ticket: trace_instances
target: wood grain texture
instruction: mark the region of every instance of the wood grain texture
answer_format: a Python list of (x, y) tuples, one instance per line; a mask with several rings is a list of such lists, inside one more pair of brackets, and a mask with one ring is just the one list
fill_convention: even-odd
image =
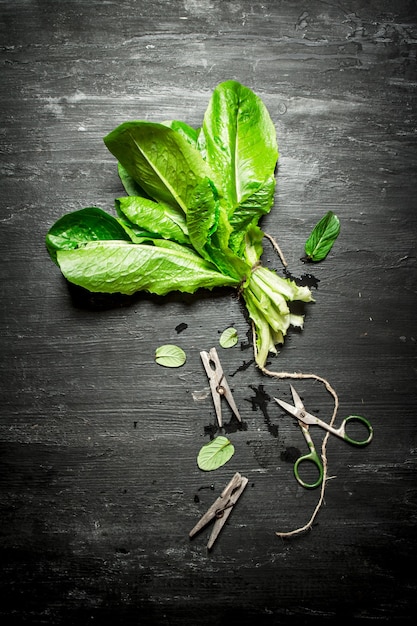
[[(175, 1), (1, 0), (1, 152), (0, 265), (1, 391), (0, 462), (2, 624), (220, 624), (293, 625), (411, 623), (416, 611), (416, 332), (416, 194), (417, 18), (415, 2), (374, 0), (338, 2), (181, 0)], [(313, 372), (328, 379), (340, 395), (339, 417), (355, 412), (367, 415), (375, 429), (374, 442), (362, 451), (331, 439), (328, 449), (329, 475), (325, 503), (310, 533), (284, 542), (274, 534), (305, 524), (319, 496), (297, 486), (292, 471), (293, 456), (305, 446), (297, 425), (282, 414), (272, 397), (289, 397), (288, 381), (275, 381), (254, 368), (250, 331), (242, 304), (230, 289), (184, 296), (116, 298), (88, 296), (68, 287), (43, 247), (46, 231), (64, 212), (95, 205), (110, 212), (122, 191), (113, 160), (101, 139), (121, 121), (180, 119), (198, 127), (214, 86), (233, 77), (261, 95), (276, 126), (280, 152), (275, 205), (262, 227), (279, 241), (293, 275), (311, 282), (316, 302), (307, 306), (304, 332), (291, 332), (279, 356), (270, 360), (269, 369)], [(231, 324), (239, 331), (239, 346), (219, 353), (245, 425), (226, 429), (237, 451), (227, 465), (213, 473), (202, 473), (195, 464), (198, 451), (214, 431), (215, 416), (198, 351), (217, 345), (220, 333)], [(249, 478), (249, 484), (210, 555), (206, 553), (207, 531), (190, 541), (187, 534), (237, 470)], [(315, 223), (330, 209), (338, 214), (343, 229), (325, 262), (312, 266), (301, 263), (304, 243)], [(332, 410), (331, 399), (320, 384), (305, 380), (296, 386), (311, 411), (328, 420)], [(153, 363), (156, 346), (175, 342), (188, 353), (186, 366), (169, 371)], [(280, 270), (279, 260), (266, 240), (263, 263)]]

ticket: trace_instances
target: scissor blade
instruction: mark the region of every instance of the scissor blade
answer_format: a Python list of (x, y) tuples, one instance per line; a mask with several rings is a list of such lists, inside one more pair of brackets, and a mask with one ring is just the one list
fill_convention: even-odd
[(280, 399), (276, 398), (274, 398), (279, 405), (290, 414), (294, 417), (298, 419), (299, 419), (299, 409), (298, 409), (294, 406)]
[(300, 410), (303, 410), (304, 408), (303, 402), (295, 389), (291, 384), (290, 386), (294, 402), (295, 407)]
[(283, 401), (279, 399), (275, 398), (278, 404), (299, 421), (307, 426), (312, 425), (318, 425), (329, 430), (326, 424), (313, 415), (309, 413), (303, 408), (298, 408)]

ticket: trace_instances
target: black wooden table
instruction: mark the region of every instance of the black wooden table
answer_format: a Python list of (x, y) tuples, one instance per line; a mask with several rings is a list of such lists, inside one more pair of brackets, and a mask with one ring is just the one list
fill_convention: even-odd
[[(1, 320), (1, 624), (245, 624), (410, 623), (416, 611), (416, 372), (416, 191), (417, 18), (414, 1), (371, 2), (168, 0), (103, 2), (98, 0), (1, 0)], [(331, 437), (327, 450), (329, 475), (324, 502), (309, 531), (285, 540), (274, 533), (294, 530), (309, 521), (318, 500), (319, 491), (302, 489), (293, 478), (292, 462), (306, 448), (298, 425), (277, 406), (273, 396), (289, 398), (289, 381), (266, 376), (254, 364), (251, 332), (242, 302), (228, 289), (162, 297), (141, 294), (131, 298), (89, 296), (70, 288), (48, 257), (43, 240), (48, 229), (63, 213), (94, 205), (113, 213), (114, 199), (123, 194), (112, 157), (101, 138), (122, 121), (179, 119), (198, 127), (215, 85), (234, 78), (261, 95), (276, 127), (280, 150), (275, 206), (261, 226), (280, 243), (292, 275), (310, 285), (316, 302), (307, 306), (304, 331), (290, 332), (281, 353), (267, 362), (271, 371), (312, 372), (329, 380), (340, 398), (338, 420), (352, 412), (364, 415), (374, 424), (374, 442), (360, 450)], [(216, 472), (201, 472), (195, 462), (200, 447), (216, 433), (215, 415), (199, 353), (216, 345), (244, 422), (238, 429), (225, 408), (226, 434), (236, 447), (234, 457)], [(206, 551), (208, 529), (190, 541), (188, 533), (237, 470), (250, 481), (210, 554)], [(341, 234), (326, 261), (315, 265), (302, 264), (304, 242), (314, 225), (330, 209), (341, 218)], [(309, 409), (328, 421), (334, 404), (319, 381), (302, 380), (296, 384)], [(155, 348), (169, 342), (184, 348), (188, 362), (180, 369), (165, 369), (154, 363)], [(239, 345), (226, 350), (219, 347), (220, 332), (231, 325), (238, 331)], [(283, 272), (279, 259), (267, 240), (262, 263)]]

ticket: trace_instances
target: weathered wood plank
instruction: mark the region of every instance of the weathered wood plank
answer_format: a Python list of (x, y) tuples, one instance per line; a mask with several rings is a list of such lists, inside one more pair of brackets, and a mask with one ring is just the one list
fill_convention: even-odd
[[(381, 621), (410, 624), (416, 611), (415, 541), (416, 361), (416, 63), (417, 17), (413, 3), (353, 0), (346, 6), (317, 2), (167, 0), (114, 2), (0, 0), (2, 49), (0, 98), (2, 203), (0, 211), (1, 296), (0, 303), (1, 368), (0, 477), (3, 624), (125, 623), (158, 624), (226, 623), (299, 624)], [(68, 287), (44, 249), (44, 233), (63, 212), (96, 205), (110, 212), (122, 191), (113, 160), (101, 140), (116, 124), (129, 119), (181, 119), (198, 127), (214, 86), (230, 77), (243, 82), (264, 98), (276, 126), (280, 151), (275, 207), (262, 224), (283, 248), (292, 275), (311, 283), (316, 302), (307, 306), (304, 332), (291, 332), (279, 356), (270, 360), (270, 370), (313, 372), (328, 379), (340, 395), (339, 419), (352, 412), (366, 414), (376, 429), (373, 443), (362, 451), (331, 439), (328, 447), (329, 479), (324, 505), (312, 530), (297, 539), (281, 540), (275, 534), (307, 523), (319, 496), (296, 485), (291, 467), (295, 456), (306, 448), (298, 426), (278, 409), (273, 396), (289, 397), (289, 383), (267, 377), (254, 367), (250, 328), (242, 304), (230, 289), (185, 296), (87, 297)], [(216, 432), (215, 415), (198, 351), (217, 345), (221, 331), (232, 324), (239, 331), (239, 345), (220, 354), (242, 416), (244, 426), (226, 425), (237, 452), (226, 466), (207, 475), (196, 466), (197, 450)], [(187, 533), (237, 470), (249, 477), (249, 484), (210, 556), (206, 552), (207, 532), (190, 541)], [(326, 262), (311, 266), (302, 263), (304, 241), (325, 211), (334, 210), (342, 220), (341, 234)], [(332, 410), (332, 399), (316, 381), (296, 383), (310, 409), (328, 420)], [(153, 363), (156, 346), (175, 342), (187, 352), (187, 364), (180, 370), (166, 370)], [(264, 264), (281, 270), (277, 256), (265, 240)], [(318, 446), (323, 435), (313, 432)]]

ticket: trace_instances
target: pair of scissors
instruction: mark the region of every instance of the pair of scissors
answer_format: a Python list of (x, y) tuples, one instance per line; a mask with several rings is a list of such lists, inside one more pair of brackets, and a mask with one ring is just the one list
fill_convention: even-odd
[[(306, 488), (316, 488), (323, 482), (323, 463), (321, 458), (317, 452), (309, 432), (309, 425), (316, 425), (355, 446), (364, 446), (369, 444), (373, 436), (373, 429), (370, 423), (366, 418), (356, 415), (351, 415), (345, 418), (339, 428), (335, 428), (313, 415), (307, 412), (300, 397), (292, 385), (290, 385), (295, 407), (282, 400), (275, 398), (276, 402), (290, 414), (297, 419), (309, 448), (311, 452), (298, 458), (295, 463), (294, 468), (294, 475), (299, 484)], [(315, 482), (309, 483), (303, 480), (299, 474), (299, 465), (305, 462), (309, 462), (314, 464), (318, 470), (319, 476)], [(347, 434), (346, 429), (347, 423), (358, 422), (365, 426), (368, 434), (365, 439), (359, 440), (353, 438)]]

